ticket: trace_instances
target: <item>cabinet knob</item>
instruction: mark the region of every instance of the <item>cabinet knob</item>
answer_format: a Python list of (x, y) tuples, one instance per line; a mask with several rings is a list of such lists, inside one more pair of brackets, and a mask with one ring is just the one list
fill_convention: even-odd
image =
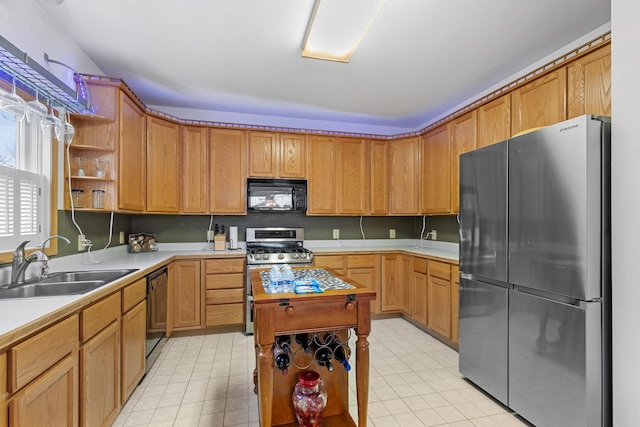
[(345, 308), (348, 310), (353, 310), (355, 306), (353, 302), (348, 302), (345, 304)]
[(287, 306), (285, 309), (285, 313), (289, 315), (293, 314), (294, 311), (294, 307), (292, 306)]

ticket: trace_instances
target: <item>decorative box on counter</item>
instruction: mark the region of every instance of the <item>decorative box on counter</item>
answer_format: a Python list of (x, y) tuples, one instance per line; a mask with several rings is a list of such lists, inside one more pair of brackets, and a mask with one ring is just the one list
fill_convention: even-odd
[(158, 248), (156, 239), (155, 234), (137, 233), (139, 234), (129, 234), (128, 243), (127, 249), (129, 253), (133, 253), (154, 252), (158, 251)]

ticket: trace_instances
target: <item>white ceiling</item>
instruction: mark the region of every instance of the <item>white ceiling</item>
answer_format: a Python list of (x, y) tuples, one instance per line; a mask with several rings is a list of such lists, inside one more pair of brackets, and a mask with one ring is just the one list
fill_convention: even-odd
[(41, 7), (86, 53), (109, 76), (122, 78), (147, 105), (172, 107), (412, 128), (420, 126), (562, 47), (610, 21), (611, 0), (388, 0), (348, 64), (301, 58), (300, 49), (314, 0), (102, 0), (66, 0), (57, 7), (54, 0), (40, 0)]

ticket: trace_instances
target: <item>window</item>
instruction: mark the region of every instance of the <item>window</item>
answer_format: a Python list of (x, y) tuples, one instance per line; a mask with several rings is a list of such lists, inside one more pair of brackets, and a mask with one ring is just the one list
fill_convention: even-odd
[(44, 136), (39, 119), (29, 122), (25, 119), (17, 122), (13, 116), (0, 113), (0, 252), (11, 251), (23, 241), (30, 240), (28, 247), (34, 247), (40, 244), (49, 233), (51, 211), (50, 213), (51, 139)]

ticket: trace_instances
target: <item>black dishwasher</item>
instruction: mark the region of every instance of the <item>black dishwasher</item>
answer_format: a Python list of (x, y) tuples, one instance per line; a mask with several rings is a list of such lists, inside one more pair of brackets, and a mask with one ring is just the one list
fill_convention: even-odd
[(168, 276), (167, 267), (165, 266), (147, 275), (147, 298), (146, 355), (146, 371), (148, 372), (151, 367), (160, 354), (161, 349), (166, 341), (167, 315), (167, 298)]

